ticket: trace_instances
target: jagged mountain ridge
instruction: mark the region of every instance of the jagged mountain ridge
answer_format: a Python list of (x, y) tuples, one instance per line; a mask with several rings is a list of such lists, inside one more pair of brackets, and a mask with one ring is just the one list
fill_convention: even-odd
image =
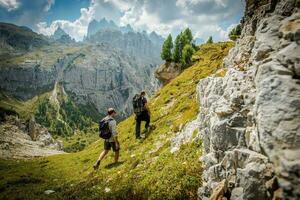
[(134, 56), (138, 59), (148, 62), (154, 61), (158, 64), (161, 64), (160, 52), (162, 44), (164, 39), (161, 36), (154, 32), (151, 32), (149, 35), (145, 32), (138, 32), (134, 31), (130, 25), (122, 27), (117, 26), (113, 21), (108, 21), (104, 18), (99, 21), (93, 20), (89, 23), (87, 35), (85, 39), (86, 42), (97, 43), (105, 43), (120, 49), (125, 53), (129, 55)]
[(63, 43), (68, 43), (75, 42), (75, 40), (71, 38), (69, 34), (68, 34), (60, 27), (58, 27), (53, 34), (53, 35), (50, 36), (50, 38), (58, 42)]

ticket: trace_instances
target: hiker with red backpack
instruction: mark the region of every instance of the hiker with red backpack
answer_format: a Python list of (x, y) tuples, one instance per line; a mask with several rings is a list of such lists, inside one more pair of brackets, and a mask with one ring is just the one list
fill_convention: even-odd
[(143, 121), (145, 121), (145, 128), (147, 133), (149, 132), (150, 120), (150, 112), (145, 95), (146, 95), (145, 91), (143, 91), (139, 94), (136, 94), (133, 99), (133, 107), (135, 115), (136, 123), (136, 139), (141, 139), (140, 128), (142, 120)]
[(101, 153), (98, 159), (94, 165), (94, 169), (97, 170), (99, 167), (100, 163), (104, 158), (110, 150), (112, 148), (115, 154), (115, 163), (117, 163), (119, 158), (119, 151), (120, 147), (118, 139), (118, 134), (116, 130), (116, 122), (114, 118), (115, 117), (117, 113), (116, 112), (113, 108), (109, 108), (107, 113), (109, 114), (99, 122), (99, 135), (103, 140), (104, 138), (104, 149)]

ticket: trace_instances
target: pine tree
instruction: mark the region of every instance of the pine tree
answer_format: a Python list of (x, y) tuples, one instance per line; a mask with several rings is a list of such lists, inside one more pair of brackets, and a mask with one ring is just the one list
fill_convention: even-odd
[(181, 37), (182, 33), (181, 33), (178, 35), (177, 36), (175, 40), (175, 45), (173, 54), (173, 58), (174, 62), (178, 63), (178, 61), (179, 63), (182, 55), (182, 50)]
[(210, 36), (207, 41), (207, 42), (205, 43), (210, 44), (214, 43), (213, 40), (212, 36)]
[(168, 62), (172, 61), (172, 54), (173, 42), (171, 34), (169, 34), (167, 38), (163, 44), (162, 48), (161, 57), (164, 60)]
[(191, 44), (186, 44), (183, 49), (182, 52), (182, 56), (181, 63), (184, 65), (189, 65), (191, 62), (191, 58), (195, 50), (194, 49)]
[(190, 44), (191, 44), (193, 40), (193, 36), (191, 30), (188, 28), (186, 28), (183, 33), (183, 34), (185, 37), (187, 41), (186, 42)]

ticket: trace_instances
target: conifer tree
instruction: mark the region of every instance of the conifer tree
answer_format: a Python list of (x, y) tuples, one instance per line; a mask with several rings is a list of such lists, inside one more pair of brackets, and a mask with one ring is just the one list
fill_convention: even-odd
[(190, 44), (192, 44), (193, 38), (193, 36), (191, 30), (188, 28), (186, 28), (183, 33), (183, 34), (187, 41), (186, 42)]
[(178, 63), (179, 62), (180, 62), (181, 57), (182, 53), (182, 49), (181, 38), (182, 33), (181, 33), (178, 35), (177, 36), (175, 40), (175, 44), (174, 48), (173, 57), (174, 62)]
[(189, 65), (191, 62), (191, 58), (195, 50), (194, 49), (191, 44), (186, 44), (183, 49), (182, 52), (182, 56), (181, 63), (184, 65)]
[(169, 34), (167, 38), (163, 44), (162, 48), (161, 57), (164, 60), (168, 62), (172, 61), (172, 53), (173, 43), (171, 34)]
[(207, 44), (211, 44), (214, 43), (213, 40), (212, 36), (210, 36), (207, 41)]

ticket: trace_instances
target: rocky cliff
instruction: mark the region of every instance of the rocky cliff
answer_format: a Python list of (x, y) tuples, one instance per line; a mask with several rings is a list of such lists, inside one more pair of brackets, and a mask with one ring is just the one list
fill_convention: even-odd
[(201, 107), (199, 116), (200, 132), (204, 147), (204, 155), (200, 158), (204, 166), (203, 185), (198, 191), (199, 199), (220, 199), (224, 198), (231, 199), (298, 199), (300, 192), (300, 134), (300, 84), (299, 80), (300, 70), (300, 23), (299, 1), (293, 0), (286, 0), (252, 1), (248, 0), (246, 7), (245, 15), (243, 19), (243, 29), (241, 37), (224, 61), (225, 66), (228, 70), (224, 77), (211, 77), (201, 80), (198, 86), (198, 90)]
[(130, 100), (133, 95), (137, 92), (144, 89), (151, 93), (159, 87), (159, 83), (154, 77), (154, 70), (158, 62), (151, 60), (152, 56), (146, 59), (139, 58), (138, 56), (130, 56), (112, 45), (103, 44), (71, 43), (67, 44), (55, 43), (50, 43), (49, 45), (33, 49), (27, 52), (21, 52), (13, 56), (8, 56), (0, 61), (0, 90), (6, 94), (21, 100), (26, 101), (34, 97), (53, 90), (56, 83), (61, 83), (60, 85), (64, 87), (66, 94), (81, 108), (95, 120), (105, 114), (107, 107), (116, 107), (120, 114), (121, 119), (132, 112)]
[(154, 77), (153, 72), (156, 66), (154, 65), (142, 63), (137, 60), (133, 59), (122, 52), (109, 46), (102, 44), (97, 45), (91, 45), (81, 49), (80, 54), (63, 70), (63, 74), (61, 80), (66, 91), (75, 101), (79, 105), (85, 105), (87, 104), (95, 106), (96, 110), (97, 110), (104, 114), (106, 109), (109, 107), (115, 107), (119, 112), (120, 116), (124, 117), (131, 113), (131, 100), (134, 94), (144, 89), (148, 91), (150, 95), (158, 86), (158, 84)]

